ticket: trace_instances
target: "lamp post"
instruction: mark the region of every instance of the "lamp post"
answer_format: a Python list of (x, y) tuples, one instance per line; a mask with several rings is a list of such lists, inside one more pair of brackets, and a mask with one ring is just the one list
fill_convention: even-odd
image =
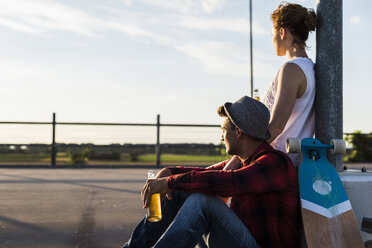
[(253, 97), (253, 47), (252, 30), (252, 0), (249, 0), (250, 18), (250, 79), (251, 97)]

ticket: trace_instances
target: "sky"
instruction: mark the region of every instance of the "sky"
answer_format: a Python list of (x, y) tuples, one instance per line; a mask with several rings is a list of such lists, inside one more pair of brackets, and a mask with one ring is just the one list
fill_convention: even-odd
[[(1, 115), (0, 121), (51, 121), (53, 111), (57, 116), (57, 122), (94, 122), (155, 123), (156, 115), (160, 113), (161, 123), (220, 124), (220, 118), (216, 113), (217, 107), (228, 101), (232, 102), (250, 93), (249, 16), (249, 0), (243, 0), (28, 0), (0, 0), (0, 81), (2, 86), (0, 92)], [(369, 102), (372, 87), (369, 73), (372, 53), (368, 46), (372, 37), (370, 31), (372, 0), (343, 0), (343, 82), (344, 132), (362, 131), (372, 133), (372, 120)], [(271, 41), (271, 14), (282, 1), (253, 0), (253, 63), (254, 86), (262, 96), (286, 58), (276, 56)], [(156, 135), (154, 128), (123, 127), (77, 127), (57, 126), (57, 142), (132, 143), (153, 143)], [(52, 129), (48, 126), (26, 126), (0, 124), (0, 143), (27, 143), (50, 142)], [(220, 129), (162, 128), (161, 135), (162, 142), (219, 142)], [(309, 57), (315, 61), (315, 34), (311, 34), (307, 43)], [(299, 3), (306, 7), (316, 9), (316, 0), (299, 0), (291, 2)]]

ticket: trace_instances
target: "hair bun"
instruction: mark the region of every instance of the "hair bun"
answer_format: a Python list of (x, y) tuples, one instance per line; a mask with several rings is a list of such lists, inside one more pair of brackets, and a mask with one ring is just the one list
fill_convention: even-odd
[(309, 9), (305, 18), (304, 23), (305, 27), (307, 27), (309, 31), (314, 31), (317, 25), (318, 20), (315, 11), (313, 9)]
[(306, 41), (308, 37), (310, 31), (314, 31), (317, 25), (318, 20), (315, 11), (312, 9), (308, 9), (298, 4), (286, 3), (281, 3), (276, 10), (272, 13), (271, 18), (272, 19), (274, 28), (278, 31), (281, 28), (286, 28), (290, 31), (294, 38), (293, 40), (293, 44), (297, 43), (302, 47), (306, 47)]

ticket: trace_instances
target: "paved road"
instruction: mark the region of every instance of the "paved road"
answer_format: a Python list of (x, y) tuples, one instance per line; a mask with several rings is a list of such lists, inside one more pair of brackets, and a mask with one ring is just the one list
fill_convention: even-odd
[[(101, 248), (120, 247), (128, 238), (135, 225), (143, 218), (145, 211), (141, 208), (140, 197), (140, 190), (147, 176), (147, 169), (0, 169), (0, 248), (7, 248), (39, 248), (43, 247), (50, 248)], [(355, 164), (347, 167), (361, 168), (366, 164)], [(372, 169), (372, 165), (367, 163), (368, 170)]]
[(87, 247), (98, 248), (120, 247), (128, 238), (135, 225), (141, 220), (145, 212), (142, 208), (140, 202), (140, 189), (147, 176), (147, 169), (0, 169), (0, 248), (18, 247), (38, 248), (42, 247), (59, 248), (72, 247), (76, 248)]

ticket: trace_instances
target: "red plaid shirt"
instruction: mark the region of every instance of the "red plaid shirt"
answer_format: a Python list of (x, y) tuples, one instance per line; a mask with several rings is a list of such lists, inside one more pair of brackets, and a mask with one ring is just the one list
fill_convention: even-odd
[(187, 167), (177, 167), (169, 168), (174, 175), (170, 176), (168, 182), (168, 187), (173, 190), (178, 190), (188, 192), (197, 192), (216, 195), (224, 197), (232, 196), (231, 208), (239, 217), (251, 233), (255, 238), (260, 247), (287, 247), (298, 247), (300, 235), (300, 211), (297, 170), (293, 166), (291, 160), (283, 153), (274, 149), (267, 143), (263, 142), (243, 165), (240, 169), (232, 171), (222, 171), (228, 160), (209, 168)]

